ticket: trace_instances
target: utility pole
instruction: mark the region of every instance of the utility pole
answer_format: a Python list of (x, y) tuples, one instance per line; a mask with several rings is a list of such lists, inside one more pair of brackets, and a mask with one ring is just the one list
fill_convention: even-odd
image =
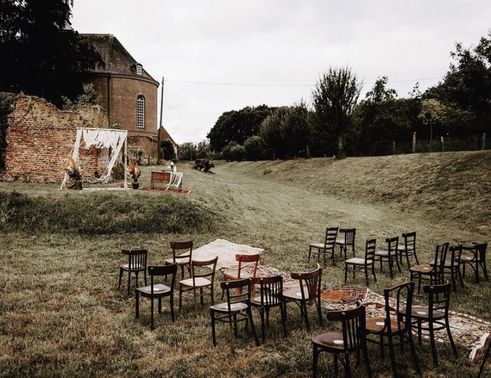
[(160, 117), (160, 124), (158, 130), (158, 136), (157, 157), (157, 165), (160, 164), (161, 144), (161, 129), (163, 126), (163, 108), (164, 90), (164, 86), (165, 80), (163, 75), (162, 79), (161, 92), (161, 96)]

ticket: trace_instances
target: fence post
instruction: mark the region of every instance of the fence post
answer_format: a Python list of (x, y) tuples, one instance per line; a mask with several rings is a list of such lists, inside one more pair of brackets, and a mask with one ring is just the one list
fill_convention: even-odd
[(486, 132), (483, 132), (482, 134), (481, 143), (482, 141), (481, 146), (481, 150), (485, 150), (486, 146)]
[(412, 141), (412, 153), (415, 153), (416, 151), (416, 143), (417, 139), (416, 135), (417, 136), (416, 132), (413, 132)]

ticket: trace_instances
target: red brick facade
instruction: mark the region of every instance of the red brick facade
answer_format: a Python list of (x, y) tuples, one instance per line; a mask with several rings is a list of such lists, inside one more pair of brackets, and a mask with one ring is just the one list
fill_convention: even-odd
[[(9, 116), (6, 137), (7, 147), (5, 161), (5, 171), (0, 173), (0, 179), (7, 181), (42, 182), (62, 183), (67, 158), (75, 141), (77, 127), (107, 127), (107, 119), (100, 107), (86, 107), (71, 111), (63, 111), (41, 98), (28, 96), (20, 94), (13, 104), (13, 110)], [(103, 166), (107, 158), (102, 156), (100, 152), (94, 149), (88, 150), (80, 149), (80, 156), (81, 165), (85, 179), (97, 170), (103, 171)]]

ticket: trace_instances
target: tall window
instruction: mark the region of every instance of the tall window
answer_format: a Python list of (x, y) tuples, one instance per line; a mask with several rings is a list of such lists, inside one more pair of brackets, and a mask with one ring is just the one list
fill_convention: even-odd
[(145, 129), (145, 100), (144, 96), (140, 95), (137, 97), (136, 112), (136, 124), (137, 128)]

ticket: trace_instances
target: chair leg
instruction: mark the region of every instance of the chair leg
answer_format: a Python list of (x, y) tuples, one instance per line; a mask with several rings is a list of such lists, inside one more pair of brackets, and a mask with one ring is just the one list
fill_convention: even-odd
[(179, 284), (179, 311), (181, 311), (182, 305), (182, 286), (183, 285)]
[(368, 267), (366, 264), (364, 267), (364, 271), (366, 282), (367, 287), (369, 286), (368, 271)]
[(127, 295), (130, 296), (130, 284), (131, 272), (132, 271), (128, 270), (128, 280), (127, 291)]
[(171, 317), (173, 322), (175, 321), (174, 308), (174, 300), (173, 295), (171, 292), (170, 299), (170, 303)]
[(308, 313), (305, 301), (304, 303), (302, 303), (303, 308), (303, 312), (305, 319), (306, 328), (308, 333), (310, 333), (310, 328), (309, 324)]
[(286, 309), (283, 304), (280, 304), (281, 319), (282, 321), (284, 337), (287, 337), (286, 317)]
[(486, 280), (489, 281), (489, 278), (487, 268), (486, 261), (482, 261), (484, 262), (481, 262), (481, 267), (482, 269)]
[(234, 339), (232, 321), (232, 316), (229, 312), (228, 316), (229, 334), (229, 340), (232, 354), (233, 352), (234, 354)]
[(158, 313), (161, 314), (162, 312), (162, 299), (160, 296), (158, 299)]
[(367, 347), (366, 342), (366, 340), (362, 340), (362, 352), (368, 375), (369, 378), (371, 377), (371, 369), (369, 360)]
[(415, 367), (418, 374), (421, 374), (421, 372), (418, 359), (416, 353), (412, 336), (411, 329), (409, 329), (408, 334), (408, 338), (410, 346), (412, 356)]
[(253, 319), (252, 312), (251, 308), (249, 307), (247, 311), (249, 320), (250, 320), (251, 325), (251, 329), (253, 333), (253, 336), (255, 340), (256, 344), (256, 346), (259, 346), (259, 340), (257, 336)]
[(401, 264), (399, 264), (398, 255), (396, 251), (395, 259), (397, 267), (399, 272), (401, 272)]
[(390, 256), (388, 259), (390, 274), (391, 279), (393, 279), (393, 260)]
[(145, 268), (144, 273), (144, 281), (146, 287), (147, 285), (147, 273)]
[(317, 347), (313, 342), (313, 355), (312, 370), (312, 374), (313, 378), (316, 378), (317, 376), (317, 372), (318, 356)]
[(216, 345), (216, 339), (215, 322), (214, 312), (211, 308), (210, 310), (211, 325), (212, 331), (212, 341), (214, 348)]
[(122, 280), (123, 270), (121, 267), (119, 273), (119, 278), (118, 289), (120, 289), (121, 284)]
[(135, 313), (136, 319), (139, 319), (139, 295), (138, 291), (135, 290)]
[(374, 279), (375, 282), (377, 282), (376, 274), (375, 271), (374, 264), (372, 261), (372, 272)]
[(345, 263), (345, 274), (344, 283), (347, 283), (348, 267), (348, 264)]
[(335, 372), (335, 377), (338, 377), (339, 375), (339, 368), (338, 355), (336, 354), (334, 354), (334, 358)]
[(193, 287), (193, 292), (194, 306), (195, 314), (197, 317), (198, 313), (197, 296), (197, 294), (196, 287)]
[(396, 364), (395, 357), (394, 347), (392, 337), (390, 334), (388, 337), (389, 345), (390, 359), (392, 368), (392, 372), (394, 377), (398, 377)]
[(433, 323), (431, 320), (429, 323), (429, 325), (430, 343), (433, 360), (434, 365), (437, 366), (438, 364), (438, 360), (436, 351), (436, 347), (434, 334)]
[(201, 306), (204, 306), (204, 296), (203, 298), (204, 293), (203, 292), (203, 288), (200, 288), (200, 302)]
[(422, 324), (421, 320), (418, 319), (417, 323), (418, 329), (418, 344), (421, 345), (422, 345)]
[(151, 298), (151, 330), (155, 329), (154, 328), (154, 298)]
[(349, 353), (347, 352), (345, 352), (345, 372), (347, 377), (351, 377), (351, 373), (350, 362)]
[(237, 337), (238, 337), (237, 320), (237, 316), (234, 312), (233, 318), (234, 330), (234, 336)]
[(452, 337), (450, 328), (449, 323), (448, 317), (446, 317), (445, 320), (445, 325), (450, 342), (453, 350), (454, 355), (457, 359), (458, 356), (456, 347), (454, 343), (453, 337)]
[(318, 312), (319, 322), (322, 326), (323, 325), (322, 312), (321, 305), (321, 301), (320, 297), (319, 297), (315, 304), (316, 304), (317, 310)]

